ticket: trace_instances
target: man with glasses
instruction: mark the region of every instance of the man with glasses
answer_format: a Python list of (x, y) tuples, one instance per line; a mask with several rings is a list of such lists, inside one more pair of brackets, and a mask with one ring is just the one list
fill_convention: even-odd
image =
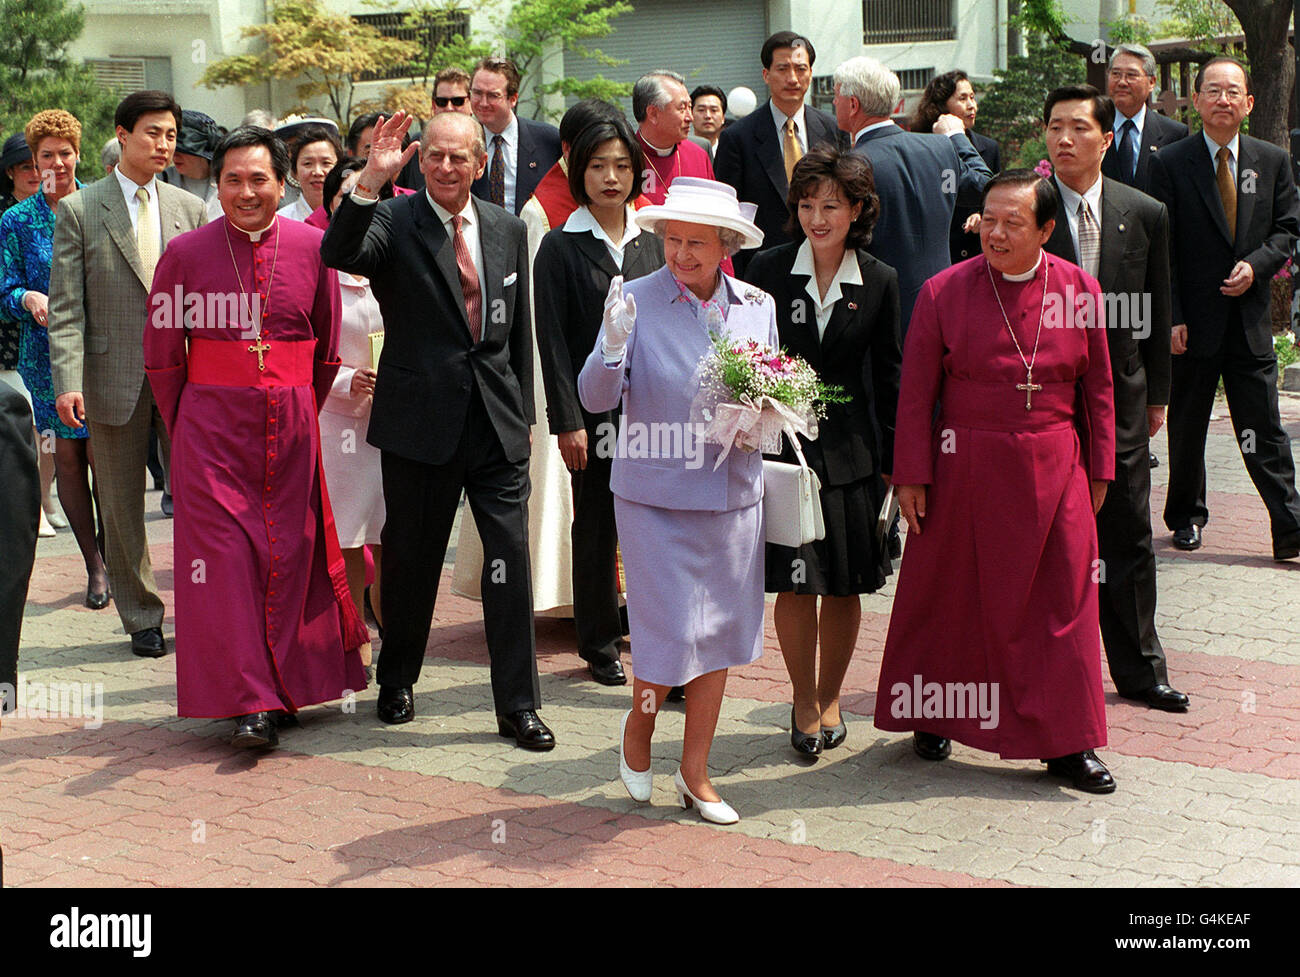
[(1177, 549), (1199, 549), (1208, 515), (1204, 458), (1209, 417), (1221, 377), (1244, 464), (1269, 513), (1274, 560), (1300, 557), (1300, 511), (1290, 439), (1280, 423), (1277, 387), (1277, 362), (1272, 341), (1269, 282), (1290, 256), (1300, 229), (1300, 205), (1286, 150), (1239, 132), (1253, 105), (1250, 76), (1234, 57), (1214, 57), (1202, 65), (1196, 77), (1192, 100), (1204, 129), (1163, 150), (1151, 161), (1151, 193), (1168, 206), (1171, 222), (1172, 308), (1172, 382), (1168, 421), (1170, 470), (1164, 517)]
[(473, 196), (498, 204), (516, 217), (533, 193), (542, 177), (561, 156), (559, 130), (548, 124), (517, 117), (514, 112), (518, 99), (520, 74), (513, 62), (506, 58), (490, 57), (478, 62), (472, 75), (469, 93), (472, 113), (483, 126), (488, 159), (484, 172), (472, 185)]
[(1150, 193), (1149, 173), (1150, 161), (1160, 149), (1186, 137), (1189, 131), (1186, 125), (1150, 109), (1149, 103), (1156, 84), (1156, 61), (1148, 48), (1138, 44), (1119, 44), (1113, 51), (1107, 73), (1107, 93), (1115, 104), (1114, 139), (1103, 160), (1102, 174), (1145, 192)]

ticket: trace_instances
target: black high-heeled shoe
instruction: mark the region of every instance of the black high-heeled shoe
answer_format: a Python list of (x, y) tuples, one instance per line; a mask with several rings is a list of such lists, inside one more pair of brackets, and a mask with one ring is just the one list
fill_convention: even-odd
[(815, 756), (821, 753), (823, 749), (823, 742), (820, 730), (813, 734), (804, 733), (798, 729), (795, 720), (795, 710), (793, 705), (791, 711), (791, 744), (795, 751), (806, 756)]
[(830, 727), (822, 726), (820, 732), (822, 737), (824, 750), (830, 750), (842, 745), (846, 738), (847, 734), (847, 728), (841, 715), (841, 720), (837, 725)]
[(103, 609), (109, 604), (111, 595), (108, 588), (101, 592), (93, 592), (88, 585), (85, 600), (85, 606), (91, 609), (96, 610)]

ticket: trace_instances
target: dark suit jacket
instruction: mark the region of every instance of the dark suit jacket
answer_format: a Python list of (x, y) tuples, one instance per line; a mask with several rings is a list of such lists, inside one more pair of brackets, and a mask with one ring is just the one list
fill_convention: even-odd
[[(533, 194), (542, 178), (561, 157), (561, 145), (558, 129), (546, 123), (517, 117), (519, 129), (514, 212), (516, 217)], [(472, 184), (471, 193), (482, 200), (490, 200), (489, 178), (492, 155), (491, 134), (485, 130), (487, 145), (488, 163), (482, 176)]]
[[(896, 271), (864, 251), (856, 251), (863, 284), (842, 286), (843, 293), (832, 312), (823, 337), (819, 341), (815, 313), (806, 291), (809, 275), (791, 275), (799, 244), (793, 242), (756, 254), (747, 271), (747, 280), (771, 294), (776, 304), (780, 344), (790, 353), (807, 359), (825, 383), (842, 386), (852, 399), (846, 404), (827, 404), (827, 417), (819, 422), (819, 438), (802, 442), (806, 458), (825, 486), (844, 485), (878, 473), (892, 473), (895, 420), (902, 357), (899, 324), (899, 295)], [(784, 452), (794, 462), (793, 451)]]
[[(1170, 218), (1173, 323), (1188, 325), (1188, 355), (1212, 358), (1221, 348), (1227, 327), (1239, 321), (1252, 354), (1264, 358), (1272, 353), (1270, 310), (1270, 279), (1284, 264), (1300, 231), (1300, 205), (1287, 152), (1271, 144), (1242, 134), (1239, 141), (1238, 186), (1235, 238), (1230, 238), (1224, 209), (1217, 188), (1214, 163), (1201, 131), (1163, 149), (1151, 163), (1152, 194), (1168, 206)], [(1235, 298), (1220, 293), (1220, 286), (1238, 260), (1247, 260), (1254, 272), (1254, 282), (1244, 294)]]
[(1102, 174), (1136, 188), (1145, 193), (1150, 193), (1150, 163), (1160, 150), (1186, 137), (1189, 133), (1188, 126), (1181, 122), (1160, 114), (1148, 105), (1144, 123), (1134, 179), (1130, 180), (1120, 172), (1117, 139), (1103, 157)]
[[(722, 130), (713, 160), (715, 178), (734, 187), (740, 201), (757, 205), (755, 223), (764, 233), (763, 248), (774, 247), (791, 239), (783, 229), (790, 215), (787, 203), (789, 187), (785, 172), (783, 142), (773, 122), (770, 99), (745, 117)], [(842, 146), (846, 137), (838, 129), (833, 116), (809, 105), (804, 108), (805, 142), (810, 149), (822, 144)], [(738, 275), (743, 275), (744, 266), (756, 252), (751, 250), (734, 255), (733, 260)]]
[(605, 299), (613, 276), (622, 275), (625, 283), (654, 272), (664, 265), (663, 245), (657, 236), (644, 231), (626, 245), (622, 268), (618, 268), (604, 243), (589, 232), (569, 233), (562, 226), (550, 231), (543, 239), (534, 260), (534, 303), (540, 363), (545, 387), (549, 430), (553, 435), (585, 428), (593, 437), (599, 424), (616, 420), (617, 409), (596, 414), (584, 410), (577, 395), (577, 377), (590, 354), (601, 331)]
[(0, 508), (0, 542), (3, 546), (4, 559), (0, 561), (0, 687), (0, 706), (7, 714), (16, 707), (17, 664), (25, 604), (35, 556), (40, 505), (40, 488), (32, 412), (24, 397), (4, 382), (0, 382), (0, 495), (5, 501)]
[[(979, 233), (968, 234), (962, 230), (965, 221), (973, 214), (979, 211), (978, 201), (973, 204), (960, 204), (955, 207), (950, 232), (950, 255), (953, 265), (982, 253)], [(967, 135), (972, 144), (986, 164), (992, 174), (996, 175), (1001, 169), (1000, 147), (994, 139), (968, 129)]]
[(417, 193), (362, 206), (345, 197), (336, 210), (322, 242), (321, 253), (326, 265), (368, 277), (383, 314), (385, 333), (368, 433), (369, 444), (410, 460), (431, 464), (444, 464), (456, 451), (475, 384), (509, 461), (518, 461), (530, 455), (529, 426), (535, 421), (534, 410), (526, 225), (489, 202), (472, 201), (479, 220), (485, 282), (480, 282), (486, 318), (481, 342), (472, 345), (453, 244), (424, 193)]
[(930, 133), (911, 133), (894, 125), (881, 127), (860, 136), (854, 149), (871, 160), (881, 207), (869, 251), (898, 271), (901, 307), (900, 321), (904, 337), (915, 301), (924, 282), (950, 265), (949, 236), (953, 212), (958, 203), (978, 205), (982, 189), (992, 175), (981, 157), (964, 134), (949, 136)]
[[(1102, 235), (1098, 277), (1103, 296), (1127, 297), (1116, 300), (1113, 307), (1117, 314), (1127, 313), (1127, 322), (1105, 321), (1114, 385), (1117, 452), (1146, 447), (1149, 439), (1145, 407), (1169, 402), (1171, 361), (1170, 345), (1171, 311), (1167, 208), (1160, 202), (1116, 180), (1103, 178), (1100, 222)], [(1045, 250), (1078, 265), (1078, 260), (1066, 215), (1061, 213)], [(1149, 296), (1149, 309), (1140, 308), (1144, 296)]]

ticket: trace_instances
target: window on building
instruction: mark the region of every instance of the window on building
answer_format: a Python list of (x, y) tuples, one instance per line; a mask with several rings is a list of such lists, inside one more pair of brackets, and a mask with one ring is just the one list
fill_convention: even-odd
[(99, 85), (114, 94), (124, 96), (134, 91), (150, 89), (155, 90), (172, 91), (171, 60), (167, 57), (144, 57), (112, 56), (108, 58), (87, 59), (86, 64), (92, 71)]
[(935, 75), (935, 67), (904, 69), (896, 71), (903, 91), (923, 91)]
[(864, 44), (899, 43), (950, 40), (957, 38), (954, 14), (955, 0), (863, 0)]
[(415, 42), (421, 46), (423, 52), (415, 62), (362, 73), (360, 81), (397, 79), (426, 73), (426, 69), (438, 70), (442, 65), (429, 65), (428, 62), (434, 51), (457, 35), (469, 37), (469, 13), (464, 11), (455, 10), (419, 13), (411, 12), (353, 15), (353, 21), (376, 28), (383, 36)]

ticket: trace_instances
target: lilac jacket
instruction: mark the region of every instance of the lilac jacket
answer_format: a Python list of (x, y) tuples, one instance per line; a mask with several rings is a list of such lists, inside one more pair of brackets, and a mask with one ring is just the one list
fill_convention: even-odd
[[(615, 448), (610, 487), (616, 496), (634, 502), (670, 509), (724, 511), (753, 505), (762, 499), (762, 456), (757, 452), (732, 451), (718, 470), (713, 470), (721, 448), (680, 440), (690, 436), (690, 409), (697, 390), (696, 368), (712, 347), (708, 331), (681, 296), (668, 267), (625, 285), (625, 292), (635, 297), (637, 316), (622, 362), (608, 367), (601, 350), (599, 336), (578, 377), (578, 394), (585, 409), (596, 414), (622, 405), (619, 440), (607, 435), (588, 447), (589, 452)], [(774, 301), (768, 294), (739, 280), (724, 276), (733, 301), (727, 314), (726, 331), (734, 339), (752, 339), (775, 347), (779, 345)], [(672, 450), (663, 451), (672, 437)]]

